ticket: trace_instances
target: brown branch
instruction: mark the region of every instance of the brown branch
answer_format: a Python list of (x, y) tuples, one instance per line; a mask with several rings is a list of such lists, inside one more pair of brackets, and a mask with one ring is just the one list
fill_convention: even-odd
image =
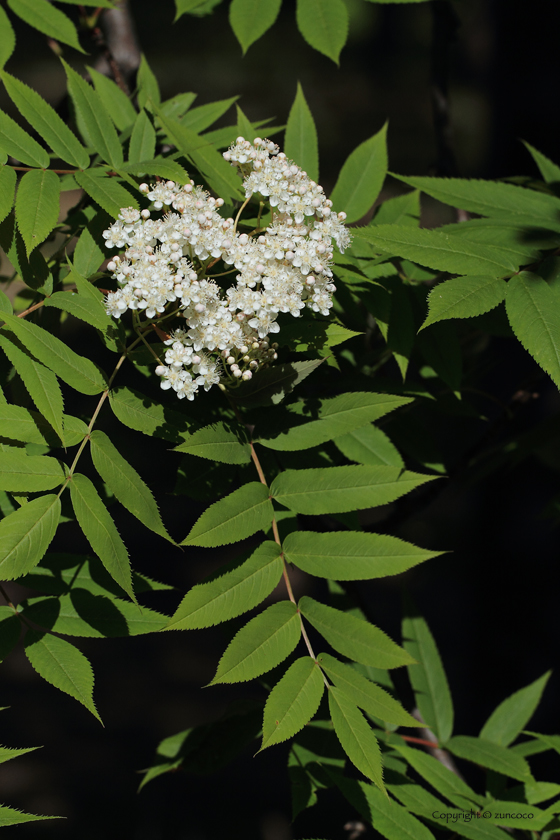
[(130, 10), (128, 0), (119, 0), (115, 9), (104, 9), (99, 16), (99, 24), (92, 32), (94, 41), (103, 53), (94, 64), (95, 69), (107, 75), (111, 74), (120, 88), (128, 95), (130, 85), (137, 70), (140, 65), (141, 55), (133, 19)]

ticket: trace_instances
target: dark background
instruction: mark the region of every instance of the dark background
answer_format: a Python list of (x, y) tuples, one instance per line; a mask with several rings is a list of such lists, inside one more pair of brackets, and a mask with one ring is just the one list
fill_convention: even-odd
[[(286, 839), (307, 836), (347, 838), (343, 823), (356, 815), (333, 792), (328, 794), (328, 808), (313, 808), (292, 830), (283, 746), (252, 759), (251, 749), (230, 768), (212, 779), (177, 773), (157, 779), (137, 796), (138, 771), (147, 766), (160, 739), (188, 727), (218, 718), (235, 698), (257, 696), (259, 688), (201, 688), (211, 677), (232, 630), (217, 630), (117, 640), (84, 640), (79, 646), (92, 661), (96, 678), (95, 698), (104, 729), (77, 703), (40, 680), (21, 653), (12, 654), (1, 666), (2, 692), (1, 741), (10, 746), (44, 745), (44, 749), (0, 767), (1, 801), (30, 812), (64, 814), (67, 820), (12, 827), (14, 837), (146, 840)], [(451, 551), (403, 577), (365, 585), (362, 593), (379, 626), (399, 639), (401, 588), (406, 584), (424, 613), (439, 645), (456, 705), (456, 734), (476, 734), (496, 704), (558, 663), (558, 535), (554, 522), (541, 516), (549, 498), (558, 491), (558, 453), (549, 448), (515, 468), (493, 471), (476, 483), (460, 469), (436, 494), (418, 495), (391, 532), (432, 549)], [(352, 30), (339, 67), (309, 48), (295, 28), (294, 3), (285, 1), (278, 23), (243, 58), (227, 22), (227, 2), (206, 19), (186, 16), (172, 27), (173, 3), (132, 0), (140, 44), (158, 77), (164, 98), (188, 89), (199, 93), (196, 105), (241, 93), (240, 105), (251, 120), (274, 116), (274, 124), (284, 123), (300, 80), (318, 126), (322, 184), (331, 189), (347, 154), (389, 120), (390, 169), (403, 174), (433, 174), (440, 168), (431, 108), (432, 3), (394, 6), (348, 0)], [(557, 38), (559, 15), (550, 2), (514, 3), (509, 0), (464, 0), (453, 4), (461, 23), (450, 51), (449, 105), (458, 175), (474, 177), (538, 175), (520, 137), (560, 162)], [(516, 341), (494, 338), (491, 369), (483, 386), (505, 404), (527, 381), (538, 396), (519, 408), (512, 425), (504, 426), (500, 407), (483, 404), (497, 442), (559, 413), (558, 389), (535, 375), (535, 365)], [(125, 511), (114, 512), (136, 568), (185, 590), (229, 555), (218, 551), (190, 549), (184, 553), (141, 529)], [(182, 537), (204, 506), (172, 494), (165, 472), (173, 463), (162, 442), (157, 466), (142, 461), (143, 437), (130, 432), (121, 441), (125, 454), (154, 488), (172, 534)], [(18, 26), (18, 48), (7, 68), (59, 106), (64, 93), (64, 74), (43, 38)], [(531, 727), (546, 732), (558, 731), (559, 677), (554, 673)], [(548, 754), (534, 760), (537, 778), (558, 782), (560, 757)], [(59, 550), (89, 550), (77, 527), (66, 525), (55, 547)], [(448, 221), (450, 211), (429, 201), (422, 212), (425, 225)], [(153, 607), (172, 611), (180, 595), (173, 593), (152, 599)], [(470, 428), (475, 444), (488, 427)], [(79, 67), (80, 58), (69, 49), (65, 54)], [(299, 591), (311, 591), (302, 578)], [(220, 122), (234, 122), (233, 111)], [(10, 108), (0, 93), (0, 107)]]

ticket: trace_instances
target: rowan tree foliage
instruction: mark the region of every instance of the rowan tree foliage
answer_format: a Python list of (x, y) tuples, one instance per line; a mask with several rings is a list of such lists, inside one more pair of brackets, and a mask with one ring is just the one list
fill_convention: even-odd
[[(161, 744), (139, 787), (172, 770), (194, 775), (218, 768), (252, 745), (257, 766), (261, 751), (287, 741), (293, 819), (309, 808), (329, 809), (328, 790), (337, 789), (376, 837), (428, 840), (449, 834), (478, 840), (523, 837), (553, 840), (560, 828), (560, 783), (536, 776), (531, 757), (560, 747), (560, 736), (527, 730), (551, 672), (503, 699), (476, 736), (455, 731), (452, 697), (436, 642), (418, 606), (405, 602), (401, 639), (392, 639), (376, 622), (359, 582), (398, 576), (446, 551), (409, 543), (392, 533), (392, 518), (408, 504), (419, 510), (443, 489), (448, 473), (458, 468), (491, 470), (527, 455), (538, 441), (515, 437), (496, 448), (482, 429), (475, 447), (460, 445), (448, 460), (417, 433), (420, 426), (459, 428), (466, 419), (485, 424), (479, 397), (492, 335), (509, 335), (532, 355), (540, 374), (560, 385), (560, 167), (526, 143), (541, 176), (497, 181), (395, 174), (403, 190), (393, 198), (379, 199), (388, 174), (387, 125), (360, 141), (345, 162), (329, 196), (320, 184), (319, 137), (301, 84), (283, 126), (250, 121), (238, 104), (234, 123), (212, 127), (232, 106), (232, 99), (198, 105), (190, 91), (162, 100), (157, 79), (144, 55), (134, 75), (120, 66), (99, 25), (114, 6), (110, 0), (88, 7), (71, 0), (9, 0), (0, 10), (0, 79), (19, 119), (0, 111), (0, 244), (2, 251), (0, 402), (0, 652), (3, 660), (21, 645), (35, 672), (101, 720), (105, 711), (94, 703), (94, 675), (79, 640), (178, 631), (189, 645), (189, 632), (229, 622), (233, 628), (210, 685), (255, 682), (260, 698), (222, 720), (169, 735)], [(182, 546), (183, 557), (204, 556), (204, 549), (243, 544), (219, 569), (178, 597), (172, 615), (152, 608), (154, 593), (171, 589), (161, 557), (150, 575), (139, 573), (113, 518), (119, 505), (160, 538), (162, 548)], [(68, 80), (65, 117), (10, 70), (16, 18), (48, 38)], [(296, 24), (309, 46), (337, 63), (349, 29), (345, 0), (297, 0)], [(167, 485), (207, 506), (186, 534), (141, 474), (157, 458), (161, 439), (176, 456)], [(275, 24), (282, 0), (231, 0), (228, 19), (244, 53)], [(420, 225), (422, 195), (457, 209), (457, 221), (432, 230)], [(76, 522), (90, 547), (86, 554), (55, 552), (53, 539)], [(103, 46), (108, 75), (76, 61), (92, 38)], [(176, 0), (176, 15), (213, 15), (216, 0)], [(24, 813), (7, 804), (0, 807), (0, 826), (58, 817)], [(138, 443), (133, 464), (119, 450), (119, 426)], [(392, 678), (394, 670), (406, 671), (412, 692), (402, 697)], [(463, 768), (482, 767), (479, 787), (465, 782)], [(0, 747), (1, 762), (34, 748)], [(9, 581), (27, 588), (28, 596), (15, 604)], [(294, 574), (308, 581), (303, 597), (294, 596)], [(81, 325), (79, 346), (67, 336), (75, 318)], [(364, 513), (380, 508), (377, 528)], [(455, 2), (438, 4), (451, 15)]]

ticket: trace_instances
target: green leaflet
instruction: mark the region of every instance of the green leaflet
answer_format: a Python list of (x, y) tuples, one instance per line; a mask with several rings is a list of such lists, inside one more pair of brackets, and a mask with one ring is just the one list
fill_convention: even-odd
[(317, 664), (309, 655), (298, 659), (292, 664), (270, 693), (265, 706), (263, 724), (263, 733), (260, 751), (272, 745), (289, 739), (303, 728), (318, 710), (325, 686), (321, 671)]
[(372, 244), (375, 249), (389, 255), (403, 257), (428, 268), (462, 275), (473, 274), (501, 275), (507, 272), (516, 271), (518, 266), (502, 249), (469, 241), (466, 237), (456, 237), (437, 231), (394, 225), (380, 225), (354, 228), (353, 235)]
[(455, 278), (439, 284), (431, 291), (428, 297), (429, 312), (421, 328), (422, 330), (431, 324), (447, 319), (474, 317), (489, 311), (503, 301), (506, 295), (507, 285), (502, 279), (488, 276), (470, 276)]
[(51, 426), (61, 441), (65, 443), (63, 427), (63, 401), (61, 391), (55, 374), (39, 362), (36, 361), (15, 343), (8, 338), (8, 334), (0, 332), (0, 346), (11, 362), (40, 413)]
[[(329, 774), (334, 780), (345, 797), (357, 810), (367, 822), (371, 823), (380, 834), (389, 840), (434, 840), (434, 835), (426, 826), (404, 808), (371, 785), (360, 781), (343, 777), (339, 772), (329, 770)], [(387, 786), (392, 792), (400, 790), (396, 785)], [(453, 823), (453, 830), (458, 831), (457, 827)], [(417, 784), (415, 788), (422, 790)]]
[(89, 166), (90, 160), (89, 155), (73, 133), (56, 112), (38, 93), (15, 77), (4, 72), (0, 75), (10, 97), (19, 111), (50, 147), (55, 155), (68, 163), (84, 170)]
[(136, 162), (153, 159), (155, 154), (156, 140), (156, 134), (152, 124), (146, 112), (143, 109), (136, 118), (130, 139), (129, 145), (128, 160), (131, 162)]
[(382, 630), (362, 619), (320, 603), (312, 598), (305, 596), (300, 599), (298, 606), (301, 612), (334, 649), (343, 655), (365, 665), (389, 669), (412, 663), (412, 658), (408, 653), (389, 638)]
[[(78, 291), (82, 292), (84, 288), (84, 284), (80, 284), (76, 279), (76, 273), (83, 279), (87, 278), (99, 269), (105, 258), (105, 255), (95, 240), (91, 229), (88, 227), (81, 232), (72, 256), (75, 271), (71, 271), (67, 278), (67, 282), (74, 281), (78, 287)], [(91, 297), (100, 301), (103, 307), (104, 295), (89, 282), (87, 288), (92, 291)]]
[(192, 92), (177, 93), (177, 95), (161, 103), (161, 110), (164, 115), (169, 117), (178, 118), (182, 117), (190, 107), (195, 100), (197, 95)]
[(417, 189), (413, 191), (387, 200), (379, 206), (373, 219), (369, 225), (386, 224), (394, 224), (398, 225), (418, 227), (420, 218), (420, 193)]
[(289, 601), (283, 601), (272, 605), (247, 623), (235, 636), (220, 660), (215, 676), (210, 684), (243, 682), (251, 680), (279, 665), (295, 648), (301, 636), (301, 621), (295, 604)]
[(138, 202), (134, 196), (113, 178), (107, 176), (103, 170), (96, 169), (75, 173), (75, 178), (80, 187), (104, 210), (115, 219), (123, 207), (138, 207)]
[(95, 90), (102, 100), (113, 122), (119, 131), (126, 131), (134, 122), (136, 118), (136, 112), (130, 99), (118, 86), (112, 79), (99, 72), (92, 67), (87, 66), (87, 70), (93, 83)]
[(79, 524), (91, 546), (111, 576), (133, 600), (135, 600), (132, 584), (131, 569), (126, 548), (109, 513), (98, 494), (93, 484), (86, 476), (79, 474), (74, 474), (70, 483), (70, 491), (72, 504)]
[(144, 159), (138, 162), (128, 163), (119, 168), (119, 173), (131, 174), (140, 176), (149, 175), (156, 175), (160, 177), (176, 181), (179, 183), (188, 183), (189, 177), (185, 169), (178, 163), (171, 159), (158, 156), (148, 160)]
[(9, 748), (0, 746), (0, 764), (4, 763), (12, 759), (24, 754), (34, 751), (40, 747), (24, 748), (20, 749), (14, 748)]
[(476, 793), (455, 773), (435, 758), (422, 750), (409, 748), (411, 747), (397, 745), (396, 748), (416, 772), (436, 790), (454, 804), (462, 808), (468, 809), (472, 807), (472, 802), (479, 806), (483, 799), (482, 795)]
[(363, 676), (351, 666), (340, 662), (328, 654), (320, 654), (317, 659), (321, 667), (336, 686), (341, 691), (357, 705), (369, 714), (386, 722), (400, 726), (417, 727), (418, 723), (402, 706), (402, 705), (383, 689)]
[(357, 429), (352, 432), (337, 438), (333, 441), (339, 450), (350, 460), (365, 465), (386, 465), (404, 468), (404, 463), (400, 454), (393, 444), (382, 430), (372, 425), (368, 425)]
[(151, 491), (136, 471), (121, 455), (105, 433), (96, 430), (91, 433), (90, 438), (91, 453), (94, 466), (103, 480), (125, 508), (148, 528), (173, 543), (175, 542), (169, 535), (161, 519), (160, 513)]
[(506, 747), (515, 740), (530, 720), (538, 705), (551, 673), (550, 670), (536, 681), (513, 694), (501, 703), (492, 713), (484, 725), (480, 733), (481, 738)]
[(167, 407), (128, 387), (120, 387), (111, 390), (109, 394), (110, 405), (116, 417), (127, 427), (151, 436), (156, 436), (176, 443), (194, 427), (194, 422), (184, 415)]
[(175, 22), (184, 14), (191, 12), (195, 12), (196, 8), (206, 4), (208, 0), (175, 0), (176, 11), (176, 15), (174, 21)]
[(156, 106), (160, 103), (161, 97), (158, 83), (156, 78), (148, 63), (144, 54), (142, 54), (137, 77), (138, 93), (138, 104), (140, 108), (144, 108), (149, 102), (150, 108)]
[(257, 132), (252, 123), (248, 119), (240, 107), (236, 103), (237, 123), (238, 135), (247, 138), (253, 138)]
[(424, 483), (433, 480), (434, 476), (427, 476), (389, 466), (357, 466), (353, 465), (318, 469), (286, 470), (273, 480), (270, 490), (272, 496), (283, 505), (299, 513), (313, 514), (336, 513), (369, 508), (389, 503)]
[(14, 51), (16, 42), (14, 30), (6, 13), (3, 8), (0, 7), (0, 68), (3, 67)]
[(443, 226), (439, 231), (459, 238), (466, 237), (471, 243), (476, 242), (497, 247), (504, 255), (508, 255), (517, 264), (522, 265), (540, 258), (541, 251), (555, 247), (560, 241), (560, 233), (543, 230), (543, 228), (514, 220), (506, 220), (481, 218)]
[(255, 438), (260, 443), (270, 449), (291, 451), (308, 449), (345, 434), (378, 419), (399, 407), (412, 402), (411, 398), (364, 392), (350, 392), (322, 401), (318, 413), (319, 419), (306, 421), (301, 414), (303, 408), (301, 404), (290, 408), (295, 414), (295, 419), (300, 425), (284, 427), (279, 432), (273, 428), (265, 435), (260, 434), (258, 426)]
[(55, 534), (58, 525), (61, 509), (60, 500), (54, 493), (31, 500), (0, 521), (0, 580), (12, 580), (20, 577), (27, 573), (42, 559)]
[(361, 580), (384, 577), (399, 574), (416, 565), (442, 553), (427, 551), (390, 535), (348, 531), (320, 533), (297, 530), (289, 534), (283, 542), (283, 549), (286, 559), (308, 573), (316, 576), (338, 580)]
[(232, 464), (238, 464), (251, 463), (251, 447), (246, 441), (245, 429), (238, 424), (234, 426), (222, 422), (196, 430), (189, 434), (185, 442), (176, 447), (173, 451), (186, 453), (216, 461)]
[(283, 567), (280, 548), (275, 542), (265, 541), (256, 549), (246, 561), (232, 570), (208, 582), (196, 585), (186, 594), (174, 615), (168, 622), (166, 629), (185, 630), (209, 627), (231, 619), (257, 606), (270, 594), (280, 581)]
[(68, 642), (53, 635), (47, 634), (42, 635), (34, 631), (28, 631), (25, 643), (25, 652), (33, 668), (48, 682), (78, 700), (102, 723), (93, 701), (93, 672), (89, 661), (78, 649)]
[(506, 310), (510, 324), (516, 336), (524, 347), (550, 376), (556, 385), (560, 389), (560, 314), (558, 310), (557, 297), (544, 279), (530, 272), (522, 272), (510, 280), (507, 286), (506, 301)]
[(33, 170), (24, 174), (19, 185), (16, 197), (15, 208), (16, 223), (24, 241), (28, 257), (34, 248), (41, 244), (52, 231), (57, 222), (59, 211), (60, 181), (58, 177), (54, 172), (47, 170)]
[[(210, 187), (226, 200), (239, 198), (240, 194), (240, 181), (233, 168), (224, 159), (214, 146), (194, 131), (177, 121), (166, 117), (159, 111), (158, 116), (164, 130), (170, 141), (199, 171)], [(187, 116), (194, 112), (188, 111)]]
[(554, 184), (560, 182), (560, 167), (554, 163), (542, 153), (525, 141), (522, 141), (525, 146), (530, 153), (538, 167), (541, 175), (546, 183)]
[(69, 94), (87, 132), (86, 142), (94, 148), (101, 158), (116, 169), (123, 163), (123, 156), (122, 147), (113, 123), (99, 94), (75, 71), (61, 58), (67, 77)]
[(79, 43), (75, 26), (65, 14), (45, 0), (8, 0), (8, 4), (12, 11), (28, 24), (51, 38), (69, 45), (80, 52), (84, 52)]
[(558, 214), (560, 210), (560, 200), (550, 195), (510, 184), (487, 181), (449, 178), (415, 177), (407, 177), (396, 175), (398, 179), (446, 204), (468, 211), (493, 218), (506, 218), (512, 221), (524, 221), (532, 225), (541, 224), (546, 228), (559, 230)]
[(380, 192), (387, 174), (388, 163), (386, 142), (387, 122), (379, 132), (359, 145), (348, 157), (342, 168), (334, 188), (330, 197), (336, 210), (343, 210), (347, 215), (347, 223), (358, 221), (372, 207)]
[(525, 759), (502, 746), (483, 739), (469, 736), (456, 736), (447, 741), (446, 748), (456, 756), (473, 762), (522, 782), (531, 781), (532, 777), (529, 766)]
[(279, 13), (282, 0), (268, 0), (263, 4), (261, 0), (232, 0), (229, 11), (229, 19), (231, 27), (245, 54), (249, 47), (263, 35), (275, 22)]
[(0, 452), (0, 490), (16, 492), (38, 492), (52, 489), (63, 483), (65, 474), (61, 464), (54, 458), (46, 456), (29, 456), (23, 451)]
[(0, 166), (0, 222), (2, 222), (10, 212), (14, 202), (15, 190), (17, 178), (15, 170), (11, 167), (7, 165)]
[(329, 707), (334, 728), (342, 747), (352, 762), (365, 776), (373, 781), (381, 791), (385, 791), (383, 780), (383, 771), (381, 754), (376, 737), (357, 706), (338, 687), (332, 686), (328, 690)]
[(114, 322), (109, 317), (100, 301), (88, 298), (83, 293), (77, 294), (72, 290), (56, 292), (45, 300), (45, 307), (54, 307), (64, 311), (100, 330), (105, 331), (108, 327), (112, 327)]
[[(44, 444), (54, 447), (61, 447), (63, 443), (43, 417), (36, 412), (28, 410), (16, 405), (0, 404), (0, 428), (6, 428), (7, 433), (3, 435), (4, 439), (21, 441), (31, 443)], [(64, 444), (68, 447), (79, 443), (87, 433), (87, 427), (83, 421), (70, 415), (63, 415), (62, 420), (64, 431)], [(9, 429), (8, 434), (6, 424)]]
[(424, 618), (411, 614), (403, 619), (402, 627), (403, 643), (405, 650), (416, 660), (415, 664), (409, 666), (408, 671), (410, 681), (415, 694), (416, 704), (425, 723), (431, 727), (439, 742), (445, 744), (452, 734), (454, 714), (452, 700), (446, 676), (436, 644)]
[(304, 379), (312, 373), (324, 360), (319, 358), (300, 362), (285, 363), (260, 371), (258, 376), (248, 382), (244, 382), (228, 395), (233, 401), (247, 408), (252, 408), (264, 405), (277, 405)]
[(34, 815), (22, 812), (4, 805), (0, 805), (0, 827), (4, 827), (19, 824), (40, 820), (62, 819), (65, 817), (40, 815)]
[(348, 32), (348, 10), (343, 0), (297, 0), (296, 15), (297, 25), (302, 35), (308, 44), (331, 59), (338, 65), (340, 53), (347, 40)]
[(242, 486), (208, 508), (195, 523), (189, 534), (180, 544), (212, 547), (237, 542), (250, 536), (260, 530), (266, 530), (270, 524), (274, 514), (267, 487), (259, 482), (251, 482)]
[(3, 318), (28, 351), (42, 362), (64, 381), (76, 390), (82, 393), (92, 395), (97, 394), (106, 389), (104, 377), (93, 362), (71, 350), (66, 344), (40, 327), (26, 320), (5, 314)]
[(560, 794), (560, 785), (555, 783), (543, 782), (534, 782), (524, 784), (526, 798), (529, 804), (537, 804), (540, 802), (545, 801)]
[(0, 149), (27, 166), (39, 167), (45, 169), (49, 166), (50, 161), (49, 156), (45, 149), (31, 137), (13, 120), (0, 109)]
[(128, 601), (94, 594), (77, 586), (69, 593), (57, 598), (33, 598), (28, 601), (24, 613), (27, 618), (42, 626), (60, 634), (81, 637), (120, 637), (140, 635), (161, 630), (166, 624), (168, 617), (144, 606), (140, 607)]
[[(525, 731), (525, 734), (531, 735), (538, 739), (540, 742), (546, 746), (546, 749), (552, 749), (560, 754), (560, 735), (546, 735), (530, 731)], [(511, 749), (507, 752), (511, 753), (513, 749)]]
[(179, 123), (194, 132), (198, 133), (205, 130), (231, 108), (231, 106), (239, 99), (238, 95), (227, 99), (211, 102), (191, 109), (180, 119)]
[(298, 82), (296, 95), (289, 114), (285, 132), (284, 151), (288, 158), (293, 159), (308, 175), (311, 180), (318, 181), (319, 177), (319, 156), (317, 132), (312, 114), (307, 103), (300, 83)]

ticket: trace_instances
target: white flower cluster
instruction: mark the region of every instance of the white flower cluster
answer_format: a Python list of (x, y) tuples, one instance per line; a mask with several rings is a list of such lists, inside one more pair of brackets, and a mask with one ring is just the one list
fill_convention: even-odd
[[(268, 337), (279, 332), (278, 313), (288, 313), (297, 318), (304, 307), (327, 316), (332, 305), (333, 284), (331, 266), (334, 239), (341, 253), (351, 240), (342, 213), (334, 214), (323, 190), (271, 142), (257, 138), (251, 143), (240, 137), (223, 157), (241, 170), (247, 199), (259, 193), (271, 206), (272, 222), (265, 228), (239, 234), (233, 219), (220, 216), (223, 199), (215, 199), (192, 181), (184, 186), (169, 181), (139, 188), (153, 203), (154, 210), (168, 209), (160, 218), (152, 220), (150, 210), (122, 209), (117, 222), (103, 233), (107, 247), (124, 248), (124, 255), (114, 257), (107, 265), (121, 287), (107, 296), (107, 312), (117, 318), (129, 309), (155, 319), (175, 313), (186, 320), (186, 326), (171, 331), (164, 363), (155, 368), (164, 389), (174, 388), (179, 398), (193, 399), (198, 388), (250, 379), (257, 369), (277, 359), (276, 344), (270, 344)], [(224, 290), (216, 279), (235, 273), (235, 283)], [(220, 260), (226, 266), (214, 277), (211, 270)]]

